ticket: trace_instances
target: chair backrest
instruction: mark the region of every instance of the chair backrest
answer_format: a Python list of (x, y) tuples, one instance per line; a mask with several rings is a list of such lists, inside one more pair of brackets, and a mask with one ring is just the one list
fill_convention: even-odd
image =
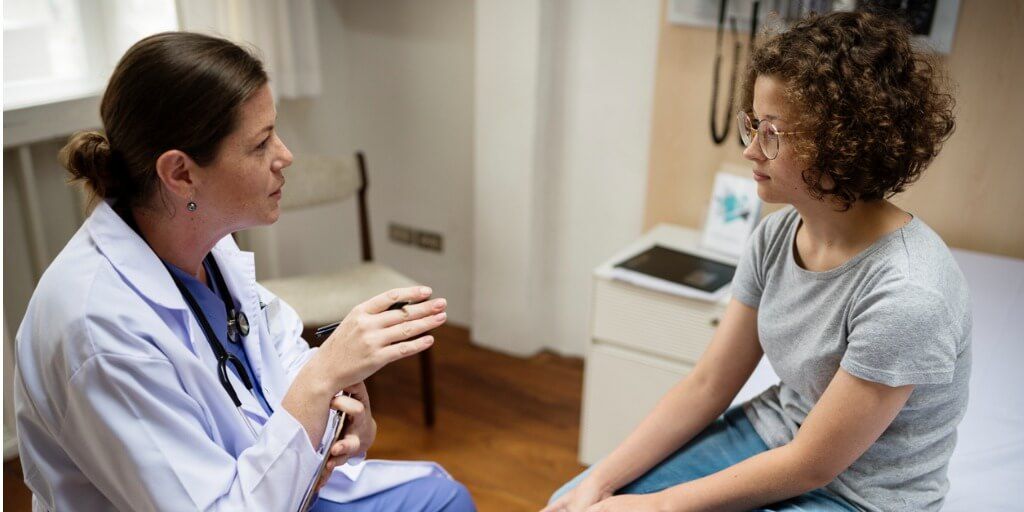
[(364, 187), (363, 173), (357, 155), (345, 158), (330, 157), (318, 155), (304, 155), (296, 158), (290, 169), (285, 170), (286, 181), (281, 200), (281, 208), (286, 210), (306, 207), (343, 200), (353, 196)]

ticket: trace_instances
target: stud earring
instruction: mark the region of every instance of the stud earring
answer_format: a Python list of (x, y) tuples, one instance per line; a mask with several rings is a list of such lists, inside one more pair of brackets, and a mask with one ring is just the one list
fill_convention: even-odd
[(188, 211), (190, 212), (194, 212), (196, 211), (198, 206), (194, 200), (189, 200), (186, 206)]

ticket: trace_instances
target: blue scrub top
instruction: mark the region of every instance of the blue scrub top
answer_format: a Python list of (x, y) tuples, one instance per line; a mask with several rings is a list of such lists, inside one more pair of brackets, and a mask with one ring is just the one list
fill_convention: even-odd
[[(262, 388), (253, 371), (242, 343), (234, 343), (227, 339), (227, 315), (225, 309), (225, 304), (207, 263), (204, 259), (203, 265), (207, 275), (209, 286), (205, 285), (190, 274), (165, 261), (169, 269), (184, 285), (193, 296), (204, 314), (220, 342), (228, 352), (239, 359), (247, 372), (253, 384), (253, 393), (269, 417), (273, 411), (262, 392)], [(228, 364), (229, 369), (238, 376), (235, 366)], [(217, 371), (216, 365), (212, 370)], [(234, 308), (239, 309), (236, 303)]]

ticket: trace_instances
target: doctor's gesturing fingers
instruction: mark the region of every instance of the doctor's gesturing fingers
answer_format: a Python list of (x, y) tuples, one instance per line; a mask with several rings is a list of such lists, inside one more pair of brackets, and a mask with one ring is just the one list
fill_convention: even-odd
[(419, 336), (443, 324), (446, 320), (446, 300), (438, 299), (408, 306), (400, 310), (388, 311), (389, 307), (398, 302), (416, 303), (426, 300), (432, 292), (429, 287), (418, 286), (391, 290), (370, 299), (354, 308), (319, 349), (321, 358), (331, 366), (335, 385), (340, 389), (364, 380), (382, 367), (401, 358), (421, 352), (433, 344), (433, 336)]
[[(423, 302), (433, 293), (429, 287), (417, 286), (390, 290), (355, 307), (321, 346), (311, 360), (302, 368), (282, 401), (282, 405), (303, 425), (312, 442), (316, 443), (324, 434), (329, 403), (343, 389), (361, 382), (387, 364), (427, 349), (433, 344), (433, 336), (419, 336), (446, 322), (446, 300), (439, 299)], [(399, 301), (413, 304), (392, 312), (387, 309)]]

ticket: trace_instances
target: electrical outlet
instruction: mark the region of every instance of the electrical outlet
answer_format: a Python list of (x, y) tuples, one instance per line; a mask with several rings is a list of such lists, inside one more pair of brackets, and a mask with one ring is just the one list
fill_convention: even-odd
[(398, 244), (415, 246), (430, 251), (439, 252), (443, 252), (443, 237), (440, 233), (422, 230), (396, 223), (390, 223), (388, 226), (388, 236), (390, 240)]
[(393, 242), (405, 245), (411, 245), (415, 243), (416, 239), (416, 231), (409, 227), (393, 223), (391, 223), (388, 228), (389, 238)]
[(443, 238), (441, 234), (432, 232), (422, 231), (418, 231), (416, 239), (416, 245), (424, 249), (438, 252), (442, 252), (443, 248)]

